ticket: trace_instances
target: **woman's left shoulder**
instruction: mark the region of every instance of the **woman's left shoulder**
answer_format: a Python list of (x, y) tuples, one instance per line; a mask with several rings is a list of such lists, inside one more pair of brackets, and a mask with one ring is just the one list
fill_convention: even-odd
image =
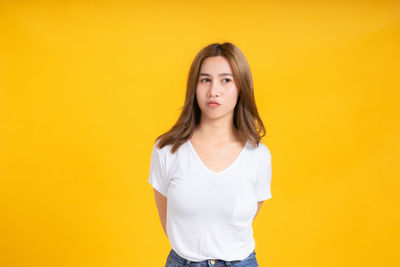
[(271, 152), (268, 146), (263, 143), (264, 142), (259, 141), (259, 143), (257, 149), (259, 152), (260, 153), (264, 156), (270, 157), (271, 156)]

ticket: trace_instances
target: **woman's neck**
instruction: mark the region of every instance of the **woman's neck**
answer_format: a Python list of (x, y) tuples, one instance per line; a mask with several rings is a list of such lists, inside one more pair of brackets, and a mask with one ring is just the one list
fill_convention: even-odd
[(233, 124), (234, 123), (228, 124), (220, 123), (214, 122), (216, 123), (212, 123), (202, 124), (198, 125), (194, 131), (191, 138), (200, 141), (211, 143), (219, 144), (224, 143), (235, 142), (239, 140), (239, 136), (237, 131)]

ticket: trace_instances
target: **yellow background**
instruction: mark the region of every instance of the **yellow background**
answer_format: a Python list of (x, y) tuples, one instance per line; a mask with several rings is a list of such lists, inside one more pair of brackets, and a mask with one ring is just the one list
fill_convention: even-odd
[(263, 140), (272, 152), (272, 199), (266, 201), (253, 224), (257, 257), (261, 267), (400, 266), (399, 162), (400, 134), (399, 119), (400, 1), (162, 1), (143, 3), (128, 1), (0, 1), (0, 266), (48, 266), (99, 267), (164, 266), (170, 245), (162, 230), (148, 178), (151, 150), (155, 137), (169, 129), (176, 120), (183, 104), (187, 76), (191, 62), (200, 49), (213, 42), (231, 41), (242, 50), (248, 59), (254, 79), (256, 101), (268, 133)]

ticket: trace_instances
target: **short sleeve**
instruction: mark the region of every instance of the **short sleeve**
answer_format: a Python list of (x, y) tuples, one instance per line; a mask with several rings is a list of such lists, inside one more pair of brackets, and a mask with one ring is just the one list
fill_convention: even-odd
[(256, 197), (257, 201), (263, 201), (272, 198), (271, 189), (271, 177), (272, 173), (271, 164), (271, 154), (269, 150), (265, 145), (261, 144), (262, 148), (262, 152), (260, 157), (260, 161), (258, 167), (256, 183)]
[(157, 142), (156, 142), (153, 147), (152, 153), (151, 156), (150, 168), (149, 177), (149, 182), (153, 187), (154, 188), (164, 196), (167, 196), (168, 182), (167, 183), (166, 168), (166, 163), (164, 155), (163, 157), (164, 151), (161, 149), (157, 148)]

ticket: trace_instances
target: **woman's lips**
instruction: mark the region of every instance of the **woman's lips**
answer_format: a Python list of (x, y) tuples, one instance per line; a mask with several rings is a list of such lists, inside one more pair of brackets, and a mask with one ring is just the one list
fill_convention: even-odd
[(214, 102), (210, 102), (209, 101), (208, 106), (213, 107), (217, 107), (221, 104)]

